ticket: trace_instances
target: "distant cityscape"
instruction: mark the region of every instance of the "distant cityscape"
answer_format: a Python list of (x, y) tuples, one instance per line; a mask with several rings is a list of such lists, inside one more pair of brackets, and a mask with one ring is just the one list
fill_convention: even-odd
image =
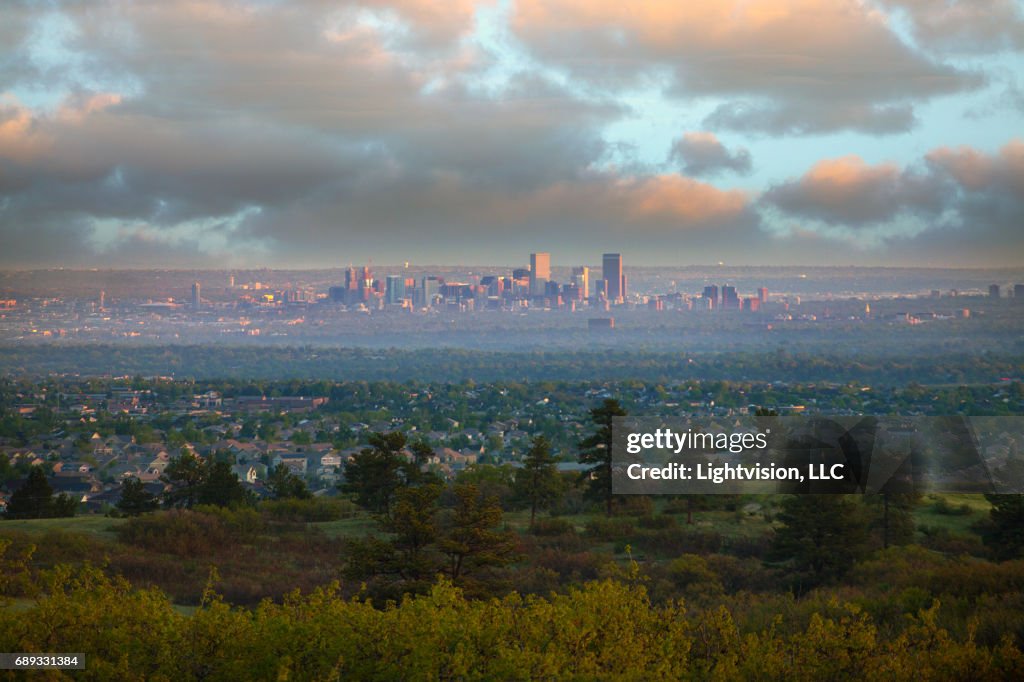
[[(71, 339), (90, 342), (137, 338), (176, 343), (254, 338), (363, 345), (460, 344), (475, 347), (543, 347), (551, 342), (572, 346), (577, 342), (556, 333), (627, 328), (646, 335), (641, 342), (671, 346), (683, 331), (704, 328), (708, 333), (689, 342), (732, 346), (761, 338), (751, 332), (869, 321), (913, 325), (946, 320), (972, 320), (980, 313), (990, 321), (1019, 319), (1018, 303), (1024, 303), (1024, 283), (984, 281), (998, 273), (976, 272), (883, 269), (847, 272), (812, 269), (813, 288), (802, 269), (708, 268), (692, 273), (638, 266), (627, 272), (622, 253), (603, 253), (599, 268), (585, 265), (554, 266), (551, 252), (529, 253), (528, 266), (501, 268), (412, 267), (408, 264), (374, 269), (371, 264), (328, 271), (172, 271), (164, 270), (0, 272), (0, 341)], [(997, 276), (1016, 277), (1021, 274), (1010, 270)], [(712, 332), (726, 335), (721, 342), (712, 338)]]

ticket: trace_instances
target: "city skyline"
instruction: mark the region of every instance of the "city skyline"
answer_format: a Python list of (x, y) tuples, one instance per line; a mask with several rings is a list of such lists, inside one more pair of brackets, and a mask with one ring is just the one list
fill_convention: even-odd
[(593, 252), (625, 252), (636, 266), (699, 264), (1008, 267), (1024, 265), (1024, 96), (1024, 10), (1013, 0), (929, 3), (906, 0), (760, 0), (699, 7), (664, 0), (627, 10), (617, 3), (546, 0), (457, 1), (403, 0), (297, 4), (260, 0), (206, 0), (132, 4), (92, 0), (84, 2), (7, 3), (0, 12), (0, 268), (324, 268), (347, 262), (490, 263), (543, 245), (560, 263), (593, 264)]

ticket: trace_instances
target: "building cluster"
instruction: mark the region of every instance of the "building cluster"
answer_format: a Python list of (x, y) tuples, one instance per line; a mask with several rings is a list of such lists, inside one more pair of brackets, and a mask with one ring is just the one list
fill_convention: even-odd
[(451, 281), (439, 276), (425, 275), (419, 278), (389, 274), (383, 279), (375, 278), (368, 266), (346, 269), (344, 284), (330, 287), (326, 296), (329, 303), (368, 308), (394, 307), (415, 309), (436, 308), (459, 310), (524, 308), (534, 307), (575, 309), (584, 305), (603, 308), (624, 303), (627, 298), (627, 279), (623, 271), (621, 254), (604, 254), (600, 277), (594, 277), (589, 266), (574, 267), (569, 282), (560, 283), (553, 278), (550, 252), (530, 253), (530, 267), (513, 269), (510, 273), (481, 276), (472, 282)]

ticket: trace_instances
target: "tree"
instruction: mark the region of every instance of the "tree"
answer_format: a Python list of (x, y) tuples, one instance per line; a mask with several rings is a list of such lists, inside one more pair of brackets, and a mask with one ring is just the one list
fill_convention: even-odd
[(867, 534), (867, 524), (859, 505), (844, 495), (813, 494), (792, 495), (782, 503), (783, 510), (777, 517), (784, 525), (777, 530), (768, 560), (790, 563), (799, 581), (806, 580), (813, 585), (840, 577), (864, 554)]
[(73, 516), (78, 504), (74, 498), (64, 493), (56, 497), (43, 468), (39, 466), (34, 466), (30, 470), (25, 483), (11, 495), (7, 506), (6, 519), (27, 519), (50, 518), (66, 516)]
[(312, 496), (304, 480), (295, 474), (284, 464), (278, 464), (270, 473), (266, 482), (267, 488), (275, 499), (310, 499)]
[(882, 546), (887, 549), (891, 545), (905, 545), (910, 543), (914, 540), (915, 527), (913, 512), (920, 501), (920, 494), (915, 492), (893, 492), (884, 487), (878, 495), (867, 496), (865, 501), (872, 505), (875, 517), (872, 521), (872, 528), (879, 530), (882, 536)]
[(356, 580), (377, 579), (383, 583), (378, 590), (382, 595), (397, 598), (406, 593), (422, 593), (428, 591), (435, 577), (443, 571), (443, 560), (436, 547), (439, 529), (437, 523), (437, 504), (442, 486), (431, 484), (413, 488), (403, 488), (397, 492), (392, 517), (380, 520), (381, 530), (392, 535), (386, 540), (374, 536), (349, 540), (347, 544), (346, 577)]
[(517, 556), (514, 534), (509, 531), (496, 530), (503, 518), (502, 509), (494, 498), (482, 498), (476, 486), (464, 484), (455, 486), (453, 491), (456, 498), (455, 506), (442, 522), (442, 530), (437, 543), (439, 549), (447, 558), (447, 574), (455, 584), (465, 584), (468, 579), (476, 577), (478, 573), (511, 563)]
[(986, 494), (986, 498), (992, 506), (989, 514), (990, 522), (983, 535), (984, 541), (994, 552), (997, 558), (1001, 560), (1012, 559), (1024, 555), (1024, 494)]
[(393, 499), (398, 489), (405, 485), (408, 471), (404, 457), (400, 454), (406, 443), (404, 434), (396, 432), (386, 434), (378, 433), (371, 434), (368, 447), (357, 453), (345, 467), (345, 482), (340, 485), (342, 491), (354, 494), (357, 504), (374, 512), (389, 516)]
[(123, 480), (122, 484), (121, 497), (115, 506), (123, 513), (130, 516), (137, 516), (143, 513), (155, 510), (158, 506), (158, 501), (155, 495), (149, 492), (142, 481), (134, 477), (130, 477)]
[(192, 508), (198, 499), (200, 488), (204, 482), (206, 473), (204, 463), (190, 449), (182, 448), (180, 455), (169, 462), (161, 477), (162, 481), (172, 486), (171, 490), (165, 494), (165, 500), (168, 506)]
[(537, 508), (546, 508), (558, 498), (561, 492), (561, 482), (557, 468), (557, 460), (551, 453), (550, 441), (543, 436), (538, 436), (533, 441), (532, 447), (524, 458), (522, 467), (515, 475), (515, 485), (518, 496), (528, 503), (530, 510), (530, 527), (533, 529)]
[(252, 500), (250, 493), (243, 485), (229, 463), (222, 461), (205, 462), (203, 480), (199, 487), (197, 499), (199, 503), (225, 507), (251, 504)]
[(618, 401), (613, 399), (605, 399), (602, 405), (591, 410), (591, 419), (597, 427), (595, 433), (580, 443), (580, 451), (578, 459), (580, 463), (592, 465), (584, 474), (588, 483), (588, 496), (604, 504), (607, 516), (612, 514), (612, 421), (614, 417), (626, 416), (627, 412), (623, 409)]

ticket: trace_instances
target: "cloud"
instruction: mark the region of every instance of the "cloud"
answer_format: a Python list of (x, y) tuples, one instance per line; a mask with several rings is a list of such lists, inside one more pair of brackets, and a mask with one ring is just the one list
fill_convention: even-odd
[(801, 103), (782, 106), (768, 102), (757, 104), (738, 101), (721, 104), (704, 119), (704, 125), (713, 128), (740, 131), (758, 131), (774, 135), (798, 135), (819, 134), (843, 130), (852, 130), (877, 135), (904, 133), (912, 129), (917, 123), (913, 107), (908, 104), (880, 105), (864, 105), (857, 103), (836, 103), (830, 106), (814, 108)]
[(727, 99), (726, 107), (708, 121), (757, 131), (803, 133), (848, 129), (873, 133), (907, 129), (913, 122), (912, 103), (979, 87), (982, 77), (936, 61), (903, 42), (889, 24), (887, 17), (867, 4), (850, 0), (761, 0), (712, 3), (685, 3), (663, 0), (645, 3), (642, 11), (621, 2), (583, 0), (524, 0), (517, 2), (513, 23), (519, 37), (544, 61), (559, 66), (578, 78), (610, 88), (628, 88), (639, 79), (658, 79), (667, 73), (669, 91), (679, 97), (713, 96)]
[(989, 53), (1024, 49), (1024, 14), (1019, 3), (1014, 0), (882, 0), (886, 6), (904, 10), (910, 19), (914, 38), (921, 44), (929, 49), (954, 53)]
[(893, 164), (868, 165), (856, 155), (819, 162), (800, 178), (773, 186), (763, 194), (762, 201), (786, 213), (816, 220), (835, 225), (857, 226), (891, 220), (904, 211), (917, 212), (932, 216), (942, 211), (943, 206), (942, 185), (936, 178), (916, 173), (912, 170), (902, 170)]
[(903, 257), (944, 258), (946, 263), (973, 264), (1018, 262), (1024, 250), (1024, 230), (1020, 224), (1024, 211), (1024, 142), (1014, 139), (992, 155), (969, 147), (934, 149), (919, 162), (903, 169), (894, 164), (868, 165), (856, 155), (818, 162), (802, 176), (773, 186), (761, 196), (757, 204), (775, 226), (786, 225), (785, 230), (812, 231), (861, 248), (893, 248)]
[(741, 174), (749, 173), (751, 169), (750, 152), (742, 147), (731, 153), (712, 132), (688, 132), (673, 144), (669, 154), (669, 160), (679, 165), (683, 173), (692, 176), (712, 175), (724, 171), (731, 171)]
[[(849, 129), (883, 135), (913, 127), (917, 102), (974, 86), (978, 78), (920, 53), (891, 30), (886, 16), (860, 3), (756, 0), (733, 5), (653, 2), (640, 12), (609, 3), (522, 0), (507, 10), (522, 45), (482, 39), (480, 21), (504, 21), (501, 9), (482, 19), (479, 9), (489, 3), (373, 0), (344, 3), (198, 0), (133, 3), (87, 0), (56, 4), (7, 3), (0, 16), (0, 265), (134, 265), (239, 263), (300, 266), (330, 264), (368, 257), (498, 260), (541, 247), (578, 259), (616, 248), (656, 262), (730, 259), (737, 253), (767, 258), (795, 242), (770, 229), (779, 215), (826, 242), (879, 232), (893, 244), (902, 220), (935, 220), (944, 228), (987, 215), (1009, 224), (1017, 207), (1004, 184), (1011, 160), (950, 148), (907, 168), (841, 160), (847, 183), (827, 178), (828, 163), (758, 194), (723, 189), (707, 180), (722, 172), (749, 173), (751, 152), (730, 139), (727, 146), (708, 129), (809, 135)], [(658, 159), (621, 163), (623, 144), (610, 130), (633, 121), (637, 83), (659, 85), (656, 105), (712, 112), (702, 132), (687, 133), (670, 151), (673, 173)], [(961, 183), (973, 167), (982, 187)], [(668, 141), (651, 140), (660, 155)]]

